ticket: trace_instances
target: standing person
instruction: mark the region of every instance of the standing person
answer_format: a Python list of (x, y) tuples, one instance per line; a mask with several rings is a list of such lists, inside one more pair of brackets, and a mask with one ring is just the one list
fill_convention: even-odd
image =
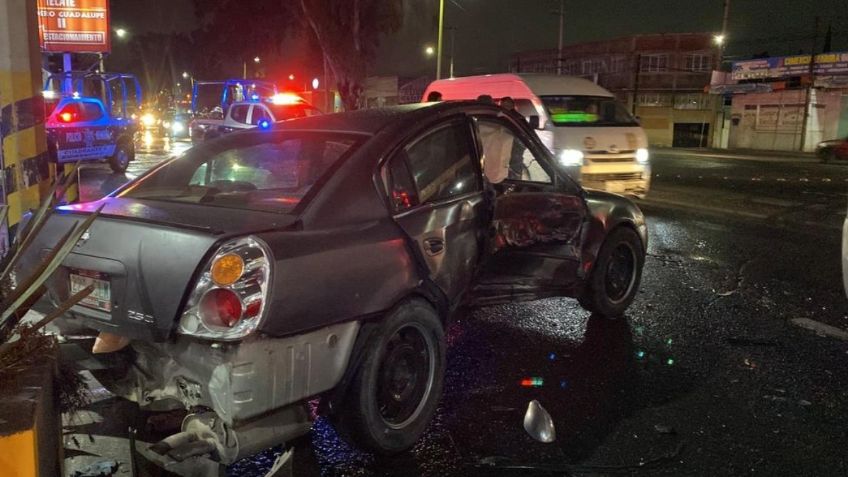
[(515, 102), (512, 97), (507, 96), (500, 99), (500, 106), (505, 109), (509, 111), (515, 111)]
[(495, 104), (494, 100), (492, 96), (487, 94), (483, 94), (478, 96), (477, 101), (487, 104)]

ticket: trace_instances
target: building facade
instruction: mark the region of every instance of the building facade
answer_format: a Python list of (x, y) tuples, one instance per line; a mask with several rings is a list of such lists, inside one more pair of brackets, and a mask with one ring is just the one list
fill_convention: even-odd
[(725, 98), (720, 131), (714, 146), (732, 148), (813, 152), (819, 142), (848, 136), (848, 52), (835, 53), (829, 52), (817, 55), (811, 67), (811, 55), (798, 55), (781, 57), (759, 58), (734, 62), (732, 71), (713, 82), (712, 92)]
[(721, 97), (707, 94), (705, 90), (710, 84), (712, 70), (718, 69), (720, 53), (713, 43), (713, 33), (672, 33), (666, 34), (635, 35), (608, 40), (570, 45), (563, 48), (561, 57), (556, 49), (520, 52), (511, 58), (511, 71), (519, 73), (539, 73), (572, 75), (590, 79), (611, 91), (638, 116), (651, 144), (657, 146), (697, 147), (710, 145), (710, 139), (716, 120), (716, 110)]

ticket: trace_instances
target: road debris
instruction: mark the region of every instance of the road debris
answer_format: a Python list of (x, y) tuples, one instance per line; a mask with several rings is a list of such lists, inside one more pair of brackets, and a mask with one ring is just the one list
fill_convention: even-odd
[(81, 470), (74, 472), (73, 477), (110, 477), (116, 473), (119, 467), (119, 463), (114, 460), (104, 460), (102, 461), (98, 461), (89, 465)]

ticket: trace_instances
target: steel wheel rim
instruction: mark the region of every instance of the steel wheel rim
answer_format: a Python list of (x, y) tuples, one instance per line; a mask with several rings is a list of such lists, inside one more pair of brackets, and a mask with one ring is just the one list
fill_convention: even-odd
[(635, 283), (637, 259), (635, 250), (628, 242), (623, 242), (618, 244), (613, 250), (608, 261), (604, 282), (606, 295), (613, 304), (617, 304), (623, 302), (630, 294)]
[(435, 343), (430, 333), (419, 323), (409, 323), (396, 330), (388, 342), (378, 371), (377, 388), (377, 409), (383, 421), (389, 428), (397, 430), (405, 428), (419, 417), (431, 394), (435, 378)]

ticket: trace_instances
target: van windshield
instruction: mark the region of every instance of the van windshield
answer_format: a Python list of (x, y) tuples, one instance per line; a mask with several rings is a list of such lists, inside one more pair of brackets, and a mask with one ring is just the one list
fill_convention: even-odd
[(627, 127), (638, 126), (638, 123), (625, 107), (614, 98), (594, 96), (542, 96), (541, 99), (552, 122), (557, 126), (578, 127), (582, 126)]

